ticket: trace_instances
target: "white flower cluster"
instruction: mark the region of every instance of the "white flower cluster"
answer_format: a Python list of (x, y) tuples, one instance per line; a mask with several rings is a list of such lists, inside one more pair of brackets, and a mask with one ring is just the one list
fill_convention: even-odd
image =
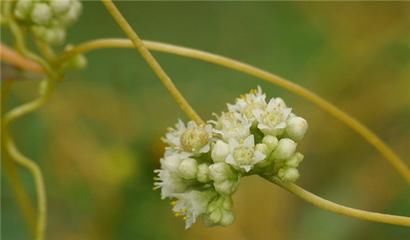
[(46, 42), (52, 44), (58, 44), (64, 41), (66, 34), (66, 28), (77, 20), (82, 10), (82, 3), (78, 0), (16, 0), (14, 7), (14, 16), (23, 24), (27, 25), (36, 36)]
[(186, 221), (186, 228), (188, 228), (195, 222), (197, 217), (204, 217), (206, 224), (226, 226), (234, 221), (232, 198), (241, 177), (255, 174), (265, 176), (276, 177), (284, 182), (295, 182), (299, 176), (298, 165), (303, 159), (303, 155), (296, 151), (297, 142), (303, 138), (308, 126), (306, 120), (293, 114), (281, 98), (273, 98), (266, 102), (266, 96), (259, 87), (238, 98), (234, 104), (228, 104), (228, 111), (216, 116), (216, 120), (211, 120), (205, 125), (200, 126), (191, 121), (186, 125), (180, 120), (174, 127), (169, 129), (163, 140), (167, 145), (164, 156), (161, 160), (161, 169), (155, 171), (158, 175), (154, 184), (156, 188), (161, 188), (161, 197), (173, 199), (173, 210), (177, 216), (182, 215)]

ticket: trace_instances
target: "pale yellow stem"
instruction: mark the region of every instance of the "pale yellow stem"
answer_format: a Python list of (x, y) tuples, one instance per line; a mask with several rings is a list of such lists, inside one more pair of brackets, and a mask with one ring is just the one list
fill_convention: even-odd
[(166, 88), (174, 98), (177, 103), (186, 114), (194, 121), (199, 124), (204, 124), (203, 120), (199, 116), (179, 91), (174, 84), (171, 79), (162, 68), (160, 65), (145, 46), (141, 39), (129, 24), (111, 0), (101, 0), (109, 12), (120, 27), (129, 38), (133, 45), (156, 74)]
[[(355, 131), (378, 150), (385, 158), (404, 178), (410, 184), (410, 170), (403, 160), (388, 146), (370, 130), (360, 122), (321, 97), (309, 90), (278, 76), (253, 66), (226, 57), (194, 49), (157, 42), (149, 41), (144, 41), (145, 46), (150, 49), (155, 51), (164, 52), (200, 60), (223, 66), (241, 72), (248, 74), (282, 87), (296, 94), (301, 96), (315, 104), (348, 126)], [(60, 63), (74, 55), (84, 53), (92, 50), (104, 48), (132, 48), (133, 44), (128, 39), (103, 39), (85, 42), (68, 51), (59, 59)]]
[(347, 216), (359, 219), (364, 220), (383, 223), (403, 226), (410, 227), (410, 217), (399, 216), (374, 212), (366, 211), (348, 207), (338, 204), (322, 198), (302, 188), (295, 184), (291, 183), (284, 183), (279, 180), (275, 178), (264, 177), (269, 181), (278, 185), (301, 198), (306, 201), (316, 206), (325, 210), (333, 212), (338, 214)]

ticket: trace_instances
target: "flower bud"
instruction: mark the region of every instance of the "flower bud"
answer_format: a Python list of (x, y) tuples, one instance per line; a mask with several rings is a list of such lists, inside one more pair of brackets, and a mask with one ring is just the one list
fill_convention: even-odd
[(300, 162), (302, 161), (304, 157), (301, 153), (298, 152), (294, 154), (287, 160), (286, 161), (286, 166), (295, 168), (299, 166)]
[(209, 166), (209, 172), (210, 176), (213, 181), (218, 182), (223, 181), (227, 179), (231, 179), (234, 175), (234, 173), (230, 166), (228, 164), (221, 162), (217, 163), (216, 163)]
[(231, 193), (235, 192), (237, 185), (237, 181), (233, 180), (231, 180), (227, 179), (227, 180), (215, 182), (214, 183), (215, 190), (219, 193), (227, 195), (233, 194)]
[(217, 209), (213, 210), (213, 211), (209, 213), (208, 218), (209, 223), (210, 221), (210, 225), (211, 225), (219, 223), (222, 217), (222, 210), (220, 209)]
[(43, 36), (43, 40), (51, 44), (58, 44), (63, 42), (65, 38), (66, 34), (65, 30), (61, 28), (50, 28), (49, 27)]
[(209, 168), (207, 164), (205, 163), (203, 163), (198, 166), (197, 177), (196, 177), (198, 181), (203, 183), (208, 182), (210, 181), (209, 170)]
[(31, 20), (35, 23), (41, 25), (47, 25), (50, 20), (52, 16), (52, 13), (48, 4), (40, 2), (41, 3), (35, 3), (35, 4), (31, 12)]
[(225, 159), (229, 153), (229, 145), (226, 143), (220, 140), (218, 140), (214, 145), (211, 154), (211, 156), (214, 162), (224, 162), (225, 160)]
[(277, 147), (273, 153), (272, 152), (272, 157), (275, 159), (279, 160), (283, 160), (288, 158), (292, 156), (296, 149), (297, 144), (293, 140), (286, 138), (282, 138), (284, 139), (279, 140)]
[(235, 219), (233, 212), (231, 211), (224, 210), (223, 212), (222, 210), (222, 215), (220, 220), (220, 224), (223, 226), (225, 226), (229, 225), (233, 223)]
[(297, 169), (295, 168), (283, 168), (279, 170), (278, 175), (278, 176), (282, 181), (287, 182), (295, 182), (299, 177), (299, 173)]
[(33, 5), (33, 1), (31, 0), (17, 0), (16, 3), (14, 10), (14, 14), (17, 18), (22, 20), (26, 19)]
[(76, 21), (77, 19), (80, 15), (82, 10), (82, 6), (80, 2), (78, 1), (73, 1), (68, 10), (64, 15), (59, 16), (59, 19), (63, 25), (69, 25)]
[(270, 153), (269, 148), (266, 144), (262, 143), (258, 143), (260, 144), (256, 144), (255, 148), (255, 152), (256, 151), (263, 153), (264, 155), (268, 155)]
[(264, 138), (263, 136), (262, 143), (266, 144), (269, 150), (269, 151), (273, 151), (276, 147), (278, 143), (278, 139), (275, 137), (270, 135), (266, 135)]
[(71, 0), (50, 0), (50, 6), (52, 10), (56, 15), (65, 13), (66, 12), (70, 9), (70, 4), (71, 6), (72, 2)]
[(294, 116), (295, 117), (291, 117), (287, 122), (286, 135), (292, 139), (296, 141), (300, 141), (304, 136), (308, 128), (308, 124), (306, 120), (300, 117)]
[(187, 179), (194, 179), (196, 176), (198, 169), (198, 165), (195, 159), (190, 158), (186, 158), (188, 159), (185, 159), (180, 163), (178, 168), (179, 174), (182, 178)]

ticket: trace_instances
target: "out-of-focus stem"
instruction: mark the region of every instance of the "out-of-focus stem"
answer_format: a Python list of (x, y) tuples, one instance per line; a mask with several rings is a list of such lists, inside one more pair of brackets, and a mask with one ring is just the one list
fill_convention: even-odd
[(306, 190), (295, 184), (291, 183), (286, 183), (282, 182), (278, 179), (269, 177), (263, 177), (267, 180), (280, 186), (290, 192), (294, 194), (304, 200), (316, 206), (325, 210), (333, 212), (338, 214), (347, 216), (363, 220), (383, 223), (402, 226), (410, 227), (410, 217), (399, 216), (395, 215), (385, 214), (374, 212), (366, 211), (344, 206), (330, 201), (322, 198)]
[(194, 121), (199, 124), (204, 124), (203, 120), (200, 117), (187, 101), (176, 87), (171, 79), (162, 68), (160, 65), (145, 46), (143, 42), (111, 0), (101, 0), (109, 12), (120, 27), (128, 37), (131, 41), (133, 45), (138, 51), (151, 68), (156, 74), (166, 88), (174, 98), (177, 103), (186, 114)]
[[(248, 64), (232, 59), (218, 55), (198, 50), (164, 43), (149, 41), (144, 41), (144, 45), (148, 48), (154, 51), (164, 52), (208, 62), (226, 67), (261, 79), (277, 85), (286, 89), (304, 98), (313, 103), (345, 124), (355, 131), (378, 150), (402, 177), (410, 184), (410, 170), (406, 164), (397, 154), (369, 129), (357, 120), (328, 101), (309, 90), (299, 85), (273, 74)], [(74, 55), (84, 53), (92, 50), (104, 48), (130, 48), (134, 46), (128, 39), (100, 39), (86, 42), (78, 45), (72, 49), (68, 51), (59, 59), (60, 63)]]
[(0, 59), (1, 61), (18, 67), (25, 70), (38, 73), (44, 73), (44, 69), (40, 65), (33, 61), (28, 59), (20, 54), (19, 54), (12, 49), (8, 47), (1, 43), (0, 44)]
[(40, 86), (40, 95), (37, 99), (17, 107), (11, 110), (7, 113), (5, 115), (2, 122), (3, 126), (2, 126), (4, 137), (4, 145), (8, 155), (18, 164), (29, 171), (33, 175), (37, 196), (37, 221), (35, 237), (36, 240), (43, 240), (45, 235), (47, 211), (47, 203), (45, 185), (42, 173), (38, 165), (33, 161), (21, 153), (17, 148), (9, 132), (10, 126), (12, 122), (21, 117), (36, 110), (45, 104), (54, 87), (54, 79), (47, 79), (40, 83), (45, 85)]

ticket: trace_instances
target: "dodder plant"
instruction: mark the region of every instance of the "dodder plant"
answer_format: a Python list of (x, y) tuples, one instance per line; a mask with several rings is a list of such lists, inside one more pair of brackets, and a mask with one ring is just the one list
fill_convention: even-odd
[[(22, 167), (30, 171), (34, 179), (37, 195), (37, 218), (35, 222), (28, 219), (33, 229), (34, 238), (40, 240), (45, 238), (47, 208), (45, 187), (40, 167), (18, 150), (10, 134), (9, 128), (12, 122), (25, 115), (36, 110), (46, 103), (54, 88), (55, 83), (62, 79), (68, 70), (84, 67), (86, 62), (82, 54), (89, 51), (104, 48), (135, 48), (153, 70), (181, 108), (193, 120), (186, 124), (180, 121), (163, 138), (167, 146), (155, 184), (155, 188), (160, 188), (162, 197), (173, 199), (173, 212), (186, 218), (186, 227), (190, 227), (198, 217), (203, 217), (209, 225), (228, 225), (234, 221), (233, 206), (231, 197), (237, 188), (241, 178), (248, 175), (259, 175), (318, 207), (341, 214), (365, 220), (410, 227), (410, 218), (406, 217), (377, 213), (346, 207), (321, 198), (305, 190), (294, 183), (299, 176), (298, 167), (304, 156), (296, 150), (297, 144), (303, 137), (308, 127), (306, 120), (294, 114), (281, 98), (273, 98), (268, 100), (260, 88), (253, 90), (237, 99), (235, 103), (228, 106), (228, 111), (215, 115), (216, 119), (204, 122), (182, 95), (148, 49), (169, 53), (213, 63), (248, 74), (278, 85), (295, 93), (314, 103), (353, 129), (378, 150), (404, 178), (409, 184), (410, 180), (410, 170), (406, 165), (381, 139), (360, 123), (322, 98), (298, 85), (262, 70), (235, 60), (202, 51), (156, 42), (142, 41), (117, 8), (110, 0), (101, 1), (129, 39), (102, 39), (89, 41), (75, 46), (66, 45), (64, 52), (56, 52), (52, 45), (64, 43), (66, 27), (77, 19), (81, 11), (81, 3), (77, 0), (17, 0), (15, 1), (1, 1), (1, 23), (6, 25), (14, 35), (17, 53), (1, 44), (1, 57), (14, 64), (28, 70), (42, 73), (44, 77), (39, 86), (39, 97), (31, 102), (16, 107), (2, 117), (2, 147), (11, 159)], [(37, 52), (28, 48), (26, 42), (27, 35), (36, 42)], [(31, 207), (21, 206), (26, 211)], [(12, 181), (21, 181), (17, 177)]]
[(199, 126), (193, 121), (188, 122), (187, 127), (181, 120), (176, 124), (175, 128), (171, 128), (163, 140), (167, 145), (164, 156), (161, 160), (161, 170), (155, 170), (158, 174), (158, 181), (154, 184), (161, 189), (162, 198), (177, 199), (173, 202), (175, 214), (184, 216), (187, 228), (191, 226), (198, 216), (204, 216), (206, 221), (210, 225), (227, 225), (233, 222), (234, 218), (232, 207), (232, 195), (236, 190), (242, 177), (255, 174), (268, 178), (277, 178), (283, 182), (295, 182), (299, 176), (298, 165), (303, 159), (303, 155), (296, 151), (297, 141), (302, 139), (308, 127), (306, 120), (293, 114), (281, 98), (272, 98), (267, 103), (261, 88), (239, 97), (233, 105), (228, 104), (228, 112), (223, 112), (208, 124)]

